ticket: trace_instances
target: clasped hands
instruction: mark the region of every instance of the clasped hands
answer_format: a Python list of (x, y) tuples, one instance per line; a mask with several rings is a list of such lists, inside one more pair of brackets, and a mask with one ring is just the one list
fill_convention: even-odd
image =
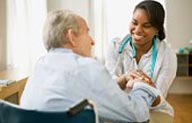
[(130, 70), (129, 72), (120, 76), (117, 80), (118, 83), (121, 89), (123, 90), (127, 88), (130, 89), (132, 89), (135, 82), (141, 82), (146, 83), (151, 86), (156, 88), (154, 83), (153, 83), (152, 79), (141, 70)]
[[(125, 90), (126, 88), (131, 89), (133, 88), (134, 83), (139, 82), (147, 83), (149, 85), (155, 88), (157, 87), (155, 85), (151, 78), (147, 75), (141, 70), (132, 70), (127, 73), (120, 76), (117, 80), (117, 81), (119, 85), (122, 90)], [(160, 96), (157, 96), (157, 97), (154, 101), (151, 106), (153, 107), (154, 106), (158, 105), (160, 102), (161, 101)]]

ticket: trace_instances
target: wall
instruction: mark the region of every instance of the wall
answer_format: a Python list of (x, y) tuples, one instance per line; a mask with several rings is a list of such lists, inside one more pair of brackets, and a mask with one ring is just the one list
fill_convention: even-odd
[(5, 56), (6, 52), (6, 42), (5, 44), (6, 40), (6, 0), (0, 0), (0, 70), (1, 70), (5, 69), (6, 57), (5, 58), (6, 54)]
[[(164, 0), (166, 1), (167, 17), (167, 41), (171, 44), (172, 48), (177, 49), (181, 47), (185, 47), (189, 46), (189, 42), (192, 38), (192, 16), (191, 11), (192, 13), (192, 9), (191, 4), (192, 6), (192, 0)], [(173, 93), (184, 94), (182, 93), (188, 94), (192, 94), (192, 88), (191, 90), (192, 84), (192, 77), (177, 77), (173, 83), (170, 89), (170, 92), (168, 93)]]
[(76, 12), (83, 17), (89, 22), (89, 0), (55, 0), (57, 1), (53, 0), (47, 0), (48, 11), (60, 9), (68, 9), (72, 11)]
[(53, 0), (47, 0), (47, 2), (48, 12), (53, 10), (62, 9), (67, 9), (77, 13), (85, 19), (87, 23), (89, 28), (90, 28), (90, 31), (89, 32), (92, 37), (94, 37), (94, 25), (92, 19), (93, 21), (93, 10), (90, 8), (94, 7), (91, 5), (94, 3), (89, 0), (55, 0), (57, 1)]
[(192, 2), (192, 0), (164, 0), (166, 1), (167, 17), (167, 39), (168, 39), (167, 41), (171, 43), (173, 48), (176, 49), (180, 47), (185, 47), (189, 45), (188, 41), (192, 39), (192, 16), (191, 11), (192, 13), (192, 6), (191, 8)]

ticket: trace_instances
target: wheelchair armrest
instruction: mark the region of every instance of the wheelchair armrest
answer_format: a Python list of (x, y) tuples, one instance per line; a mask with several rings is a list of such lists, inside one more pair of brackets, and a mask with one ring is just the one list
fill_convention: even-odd
[(91, 105), (87, 99), (85, 99), (76, 105), (70, 108), (67, 112), (68, 115), (71, 116), (75, 115), (76, 114), (85, 108), (86, 106)]

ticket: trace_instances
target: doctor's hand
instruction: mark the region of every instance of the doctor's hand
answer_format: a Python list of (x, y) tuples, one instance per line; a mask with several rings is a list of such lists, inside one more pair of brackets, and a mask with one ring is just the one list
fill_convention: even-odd
[(126, 88), (132, 89), (135, 82), (141, 82), (146, 83), (151, 86), (156, 88), (155, 85), (150, 77), (149, 77), (141, 70), (132, 70), (124, 76), (126, 76), (127, 85), (126, 83)]
[(155, 85), (151, 78), (147, 75), (141, 70), (137, 70), (137, 73), (141, 76), (137, 79), (141, 79), (142, 80), (151, 86), (155, 88), (157, 87)]
[(129, 72), (122, 75), (119, 75), (117, 79), (116, 80), (119, 86), (122, 90), (124, 90), (128, 87), (130, 89), (132, 89), (133, 84), (134, 82), (133, 83), (134, 78), (138, 77), (140, 77), (135, 74), (136, 71), (134, 70), (132, 70), (130, 71)]
[(130, 70), (129, 72), (122, 75), (119, 75), (117, 79), (116, 80), (119, 86), (122, 90), (125, 90), (127, 88), (132, 89), (132, 88), (134, 82), (133, 81), (134, 79), (139, 77), (139, 75), (137, 75), (135, 70)]
[(138, 82), (138, 81), (146, 83), (150, 85), (151, 86), (156, 88), (155, 85), (150, 77), (149, 77), (141, 70), (130, 70), (128, 73), (121, 75), (117, 78), (117, 82), (119, 86), (122, 90), (125, 90), (127, 88), (132, 89), (133, 87), (134, 82)]

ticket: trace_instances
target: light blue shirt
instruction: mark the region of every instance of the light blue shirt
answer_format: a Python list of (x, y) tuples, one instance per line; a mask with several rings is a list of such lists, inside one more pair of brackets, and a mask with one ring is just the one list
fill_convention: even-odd
[(86, 98), (95, 102), (97, 106), (99, 115), (102, 118), (120, 121), (131, 122), (138, 122), (145, 121), (149, 119), (149, 109), (152, 103), (159, 93), (153, 88), (144, 83), (139, 82), (135, 84), (132, 90), (129, 95), (123, 92), (112, 78), (105, 67), (100, 63), (92, 58), (84, 57), (78, 55), (74, 53), (70, 49), (58, 48), (48, 52), (47, 55), (39, 59), (34, 69), (33, 74), (29, 78), (21, 98), (21, 107), (28, 109), (32, 109), (46, 111), (64, 111), (68, 109), (82, 100)]

